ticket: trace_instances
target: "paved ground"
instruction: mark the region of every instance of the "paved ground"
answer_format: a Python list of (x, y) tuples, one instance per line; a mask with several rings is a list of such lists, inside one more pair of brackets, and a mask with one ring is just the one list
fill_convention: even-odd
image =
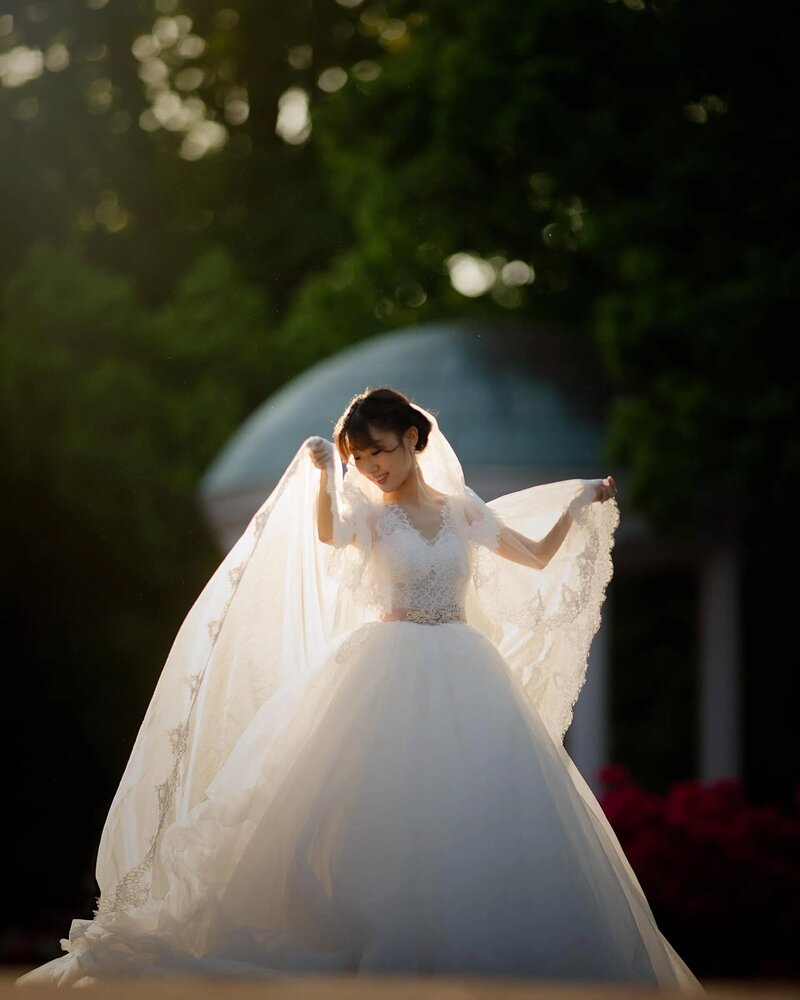
[[(197, 1000), (654, 1000), (685, 1000), (686, 994), (648, 990), (619, 986), (569, 986), (527, 980), (434, 978), (400, 978), (334, 977), (318, 978), (309, 976), (272, 982), (189, 980), (148, 982), (136, 981), (105, 983), (90, 988), (92, 995), (100, 1000)], [(712, 1000), (800, 1000), (800, 983), (706, 982), (704, 986)], [(0, 977), (0, 1000), (13, 997), (18, 1000), (24, 995), (14, 985), (15, 976), (22, 973), (5, 970)], [(64, 998), (64, 992), (49, 987), (29, 987), (33, 998)]]

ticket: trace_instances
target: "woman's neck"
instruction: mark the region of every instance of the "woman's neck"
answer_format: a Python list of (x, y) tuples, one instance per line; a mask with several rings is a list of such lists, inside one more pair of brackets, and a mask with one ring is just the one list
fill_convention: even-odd
[(384, 502), (397, 503), (407, 506), (423, 506), (432, 498), (432, 491), (422, 476), (418, 463), (414, 461), (410, 472), (397, 489), (385, 495)]

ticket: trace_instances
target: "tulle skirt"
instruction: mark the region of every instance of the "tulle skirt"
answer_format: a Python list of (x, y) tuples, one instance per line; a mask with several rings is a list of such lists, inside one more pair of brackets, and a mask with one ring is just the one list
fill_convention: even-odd
[(624, 981), (702, 993), (702, 987), (658, 929), (640, 886), (595, 798), (564, 751), (554, 743), (521, 686), (494, 645), (478, 629), (461, 622), (432, 625), (404, 622), (369, 622), (347, 638), (312, 675), (284, 688), (263, 704), (201, 801), (163, 834), (154, 865), (152, 894), (146, 905), (73, 922), (63, 955), (23, 976), (18, 983), (87, 984), (104, 977), (185, 974), (278, 976), (297, 973), (493, 974), (573, 981)]

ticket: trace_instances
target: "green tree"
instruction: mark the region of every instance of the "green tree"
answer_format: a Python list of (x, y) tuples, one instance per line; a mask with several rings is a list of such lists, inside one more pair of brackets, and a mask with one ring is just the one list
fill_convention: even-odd
[[(139, 718), (180, 617), (217, 558), (196, 503), (196, 485), (202, 471), (263, 394), (260, 378), (267, 310), (262, 294), (241, 281), (228, 252), (218, 249), (201, 257), (179, 283), (173, 300), (151, 313), (141, 307), (130, 282), (90, 265), (77, 249), (61, 250), (41, 245), (33, 250), (3, 287), (0, 335), (0, 411), (3, 425), (2, 464), (16, 500), (13, 510), (30, 514), (6, 523), (7, 559), (5, 610), (9, 617), (46, 610), (36, 629), (44, 651), (28, 650), (22, 634), (20, 653), (38, 678), (73, 685), (84, 730), (103, 760), (125, 754), (118, 735), (121, 720), (129, 729)], [(110, 695), (98, 670), (100, 664), (112, 665), (116, 695)], [(54, 660), (50, 651), (63, 643), (65, 655)]]

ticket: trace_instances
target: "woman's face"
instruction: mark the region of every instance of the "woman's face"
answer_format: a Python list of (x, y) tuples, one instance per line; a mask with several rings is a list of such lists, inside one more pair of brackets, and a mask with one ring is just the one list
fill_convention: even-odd
[(377, 444), (364, 450), (354, 449), (352, 453), (353, 463), (359, 472), (376, 484), (385, 493), (390, 493), (398, 489), (412, 470), (414, 463), (414, 446), (418, 438), (418, 432), (415, 427), (409, 428), (401, 439), (392, 431), (382, 431), (369, 424), (370, 435)]

